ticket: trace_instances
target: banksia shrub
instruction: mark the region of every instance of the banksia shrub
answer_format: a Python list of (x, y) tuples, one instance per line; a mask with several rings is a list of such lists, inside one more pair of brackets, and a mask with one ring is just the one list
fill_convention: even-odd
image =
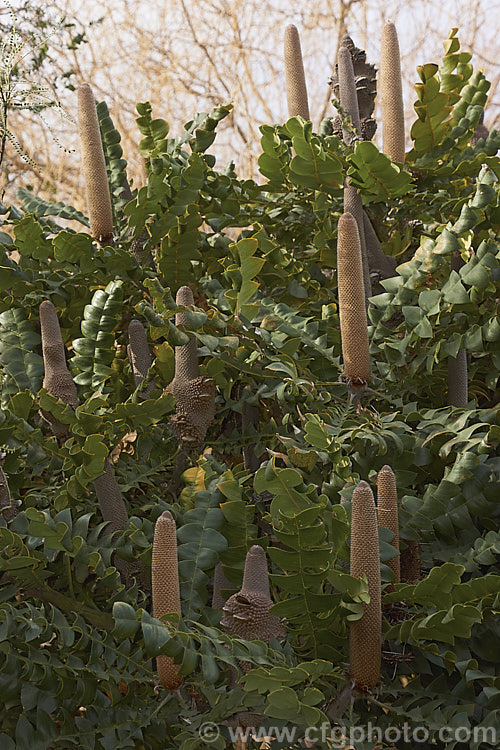
[[(154, 617), (160, 619), (165, 615), (174, 613), (180, 616), (181, 611), (177, 551), (176, 526), (174, 519), (169, 511), (164, 511), (157, 520), (155, 525), (152, 556), (152, 590), (153, 612)], [(176, 689), (182, 682), (183, 677), (179, 675), (178, 668), (170, 657), (160, 654), (156, 659), (157, 669), (160, 682), (163, 687), (170, 690)]]
[[(41, 330), (42, 350), (45, 372), (42, 386), (53, 395), (75, 409), (78, 405), (78, 397), (76, 387), (66, 364), (65, 352), (56, 310), (52, 302), (46, 300), (41, 303), (39, 310)], [(68, 434), (67, 426), (59, 422), (49, 413), (41, 411), (42, 415), (50, 422), (54, 435), (59, 438), (65, 438)]]
[(447, 365), (448, 375), (448, 404), (457, 407), (466, 407), (468, 402), (468, 378), (467, 355), (466, 350), (462, 349), (457, 352), (457, 357), (448, 357)]
[(343, 359), (344, 363), (344, 376), (353, 393), (357, 388), (364, 386), (370, 378), (369, 346), (361, 256), (361, 249), (356, 220), (350, 213), (344, 213), (338, 222), (337, 265), (339, 309)]
[(380, 87), (382, 104), (383, 152), (395, 162), (403, 163), (405, 159), (405, 136), (404, 113), (399, 44), (395, 25), (391, 22), (386, 22), (383, 29), (381, 51)]
[[(152, 363), (152, 359), (147, 340), (144, 328), (140, 321), (136, 319), (132, 319), (129, 325), (128, 330), (129, 343), (127, 351), (134, 379), (134, 383), (136, 388), (142, 383), (146, 376)], [(143, 398), (147, 398), (156, 385), (152, 381), (141, 394)]]
[[(209, 426), (215, 414), (215, 385), (211, 378), (199, 375), (196, 338), (190, 336), (189, 343), (176, 348), (175, 357), (175, 373), (174, 378), (164, 391), (174, 394), (176, 401), (176, 412), (170, 423), (171, 430), (181, 441), (187, 449), (196, 448), (202, 444)], [(194, 304), (193, 295), (189, 287), (185, 286), (178, 290), (176, 298), (176, 304), (187, 306)], [(176, 325), (187, 325), (187, 316), (183, 313), (177, 313), (176, 318)]]
[(307, 90), (305, 78), (299, 34), (295, 25), (290, 25), (285, 28), (284, 49), (285, 73), (288, 108), (289, 116), (291, 117), (299, 115), (306, 120), (310, 120)]
[(362, 480), (354, 490), (352, 500), (350, 570), (350, 575), (359, 578), (364, 574), (367, 578), (370, 602), (365, 606), (363, 616), (359, 620), (350, 622), (350, 675), (358, 689), (374, 689), (380, 676), (381, 650), (381, 584), (377, 517), (373, 494), (368, 484)]
[(78, 90), (78, 120), (88, 207), (91, 233), (96, 240), (103, 243), (111, 241), (113, 234), (113, 218), (108, 179), (104, 154), (94, 96), (90, 85), (82, 84)]
[(399, 530), (398, 511), (398, 503), (396, 481), (395, 475), (390, 466), (384, 465), (378, 473), (377, 480), (377, 513), (379, 526), (390, 530), (394, 536), (391, 544), (399, 551), (394, 557), (386, 562), (394, 574), (396, 584), (400, 582)]

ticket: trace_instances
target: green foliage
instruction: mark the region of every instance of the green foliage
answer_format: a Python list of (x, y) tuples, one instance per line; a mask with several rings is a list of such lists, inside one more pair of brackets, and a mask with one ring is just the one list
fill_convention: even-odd
[[(443, 65), (422, 65), (409, 174), (393, 164), (368, 141), (345, 147), (325, 125), (318, 134), (300, 118), (262, 127), (261, 184), (238, 178), (233, 165), (220, 171), (208, 150), (231, 105), (196, 115), (176, 138), (145, 102), (136, 107), (147, 180), (124, 206), (124, 164), (118, 134), (103, 104), (99, 110), (119, 232), (115, 247), (97, 247), (89, 235), (56, 225), (57, 218), (86, 223), (86, 218), (64, 203), (49, 204), (23, 191), (23, 210), (2, 206), (0, 341), (1, 386), (0, 433), (2, 468), (20, 512), (9, 522), (0, 516), (0, 741), (2, 748), (205, 748), (200, 726), (212, 721), (221, 729), (214, 748), (232, 747), (229, 728), (242, 712), (260, 715), (265, 725), (297, 730), (293, 742), (275, 740), (273, 747), (296, 747), (306, 727), (339, 726), (425, 727), (431, 747), (460, 747), (439, 737), (442, 726), (499, 729), (499, 681), (495, 671), (500, 646), (499, 421), (497, 379), (500, 366), (499, 263), (500, 140), (496, 131), (473, 148), (469, 142), (484, 103), (487, 81), (474, 72), (453, 31), (446, 42)], [(352, 693), (347, 667), (349, 623), (360, 618), (369, 599), (367, 580), (349, 576), (350, 503), (354, 486), (361, 479), (371, 483), (384, 463), (393, 468), (399, 489), (401, 546), (420, 542), (421, 580), (392, 586), (387, 562), (395, 553), (391, 531), (379, 530), (383, 607), (382, 679), (373, 694)], [(358, 187), (387, 253), (397, 253), (399, 266), (369, 307), (373, 379), (357, 408), (340, 379), (341, 355), (336, 280), (336, 223), (342, 211), (342, 186), (347, 175)], [(267, 549), (274, 613), (287, 622), (286, 642), (247, 641), (224, 633), (220, 610), (210, 608), (211, 580), (219, 562), (229, 582), (224, 596), (240, 589), (246, 552), (255, 543)], [(168, 430), (176, 399), (162, 391), (174, 375), (175, 347), (187, 344), (190, 335), (197, 341), (201, 373), (213, 379), (217, 388), (216, 416), (202, 451), (187, 454)], [(166, 509), (176, 518), (182, 617), (163, 623), (151, 616), (150, 572), (154, 523)], [(38, 306), (46, 298), (56, 306), (80, 401), (75, 411), (42, 388), (43, 367), (38, 330)], [(110, 459), (130, 520), (118, 535), (107, 535), (92, 485)], [(156, 386), (147, 399), (138, 398), (126, 352), (129, 319), (141, 317), (154, 359), (148, 377)], [(465, 349), (469, 360), (469, 404), (461, 410), (446, 405), (447, 361)], [(155, 684), (154, 658), (170, 655), (185, 679), (179, 690), (166, 693)], [(68, 426), (68, 438), (57, 442), (39, 415), (40, 407)], [(174, 303), (176, 288), (188, 282), (193, 288), (196, 306), (186, 311)], [(147, 269), (136, 261), (129, 248), (139, 236), (154, 260)], [(132, 570), (125, 586), (116, 567), (119, 558)], [(186, 312), (186, 325), (174, 325), (178, 310)], [(257, 471), (244, 467), (252, 452)], [(494, 747), (490, 739), (471, 747)]]

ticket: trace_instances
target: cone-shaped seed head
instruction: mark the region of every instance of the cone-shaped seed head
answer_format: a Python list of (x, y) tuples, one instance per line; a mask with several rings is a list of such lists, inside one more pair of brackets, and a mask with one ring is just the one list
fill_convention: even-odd
[(82, 84), (78, 90), (78, 120), (89, 215), (91, 235), (100, 242), (107, 242), (111, 240), (113, 233), (113, 221), (108, 178), (97, 113), (94, 97), (91, 87), (87, 84)]
[[(399, 552), (399, 534), (398, 505), (396, 479), (391, 467), (386, 465), (378, 472), (377, 481), (377, 513), (379, 526), (390, 530), (395, 535), (391, 543)], [(398, 553), (391, 559), (386, 562), (394, 574), (396, 583), (400, 583), (400, 557)]]
[[(189, 341), (185, 346), (176, 347), (175, 354), (175, 379), (190, 380), (197, 378), (199, 374), (196, 339), (191, 336)], [(194, 305), (193, 293), (189, 287), (183, 286), (177, 291), (176, 302), (178, 305), (189, 306)], [(187, 326), (188, 322), (186, 314), (182, 312), (176, 314), (175, 321), (177, 325), (182, 325)]]
[[(44, 369), (43, 387), (48, 390), (51, 394), (76, 409), (78, 402), (77, 390), (71, 375), (67, 367), (64, 348), (56, 310), (52, 302), (45, 300), (39, 308)], [(59, 437), (64, 437), (68, 435), (67, 425), (60, 424), (50, 413), (43, 411), (43, 416), (51, 423), (54, 434)]]
[(347, 213), (341, 216), (338, 225), (337, 262), (339, 310), (343, 356), (345, 375), (347, 381), (358, 385), (366, 383), (370, 377), (368, 334), (360, 243), (356, 220), (351, 214)]
[(396, 28), (392, 22), (387, 22), (384, 26), (382, 35), (380, 76), (382, 107), (383, 141), (383, 152), (396, 162), (403, 163), (405, 159), (405, 135), (404, 112), (399, 46)]
[(467, 353), (465, 349), (460, 349), (457, 354), (457, 357), (448, 357), (448, 404), (457, 407), (466, 407), (468, 402), (468, 378)]
[(367, 578), (370, 598), (370, 603), (366, 605), (361, 619), (350, 623), (350, 674), (357, 687), (373, 689), (379, 680), (381, 657), (381, 598), (380, 567), (377, 518), (373, 494), (367, 483), (361, 481), (353, 492), (352, 502), (350, 575), (358, 578), (365, 574)]
[[(215, 384), (210, 377), (199, 375), (196, 338), (190, 337), (189, 341), (185, 346), (176, 347), (175, 358), (175, 375), (173, 380), (164, 391), (173, 394), (176, 398), (176, 413), (169, 423), (173, 432), (184, 444), (187, 449), (197, 448), (203, 441), (207, 430), (215, 414)], [(176, 297), (177, 304), (187, 306), (194, 304), (193, 294), (189, 287), (185, 286), (179, 288)], [(177, 313), (176, 318), (176, 325), (188, 325), (187, 316), (183, 313)]]
[(223, 607), (224, 616), (221, 625), (228, 633), (250, 639), (260, 639), (268, 642), (271, 637), (280, 638), (285, 637), (285, 629), (279, 618), (269, 612), (272, 602), (270, 595), (266, 553), (262, 547), (255, 545), (250, 548), (246, 557), (243, 582), (240, 592), (231, 596)]
[[(343, 109), (346, 114), (350, 115), (353, 125), (360, 135), (361, 129), (355, 78), (350, 50), (345, 46), (340, 46), (338, 53), (338, 64), (339, 96), (340, 102)], [(353, 136), (349, 131), (345, 130), (343, 133), (345, 143), (350, 143)]]
[(18, 504), (13, 502), (10, 493), (7, 480), (3, 471), (0, 467), (0, 513), (7, 522), (11, 522), (18, 513)]
[(285, 28), (284, 47), (285, 73), (287, 97), (289, 117), (300, 116), (306, 120), (310, 119), (307, 90), (305, 78), (299, 34), (297, 29), (294, 25), (290, 25)]
[[(170, 512), (166, 511), (156, 520), (154, 535), (152, 557), (152, 589), (153, 611), (154, 617), (160, 619), (165, 615), (171, 613), (181, 614), (177, 551), (176, 525)], [(178, 673), (179, 668), (169, 656), (161, 655), (156, 659), (159, 678), (163, 688), (174, 690), (181, 684), (183, 678)]]

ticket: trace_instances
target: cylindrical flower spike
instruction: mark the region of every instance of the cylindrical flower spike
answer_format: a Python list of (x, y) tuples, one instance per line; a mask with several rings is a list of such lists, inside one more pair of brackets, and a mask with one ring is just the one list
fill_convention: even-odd
[(406, 541), (406, 548), (401, 551), (400, 560), (400, 564), (401, 580), (406, 583), (415, 584), (420, 580), (421, 576), (420, 546), (418, 541), (412, 540), (410, 541)]
[(305, 78), (299, 34), (295, 25), (290, 25), (285, 28), (284, 48), (285, 74), (289, 117), (300, 116), (306, 120), (310, 120), (307, 90)]
[[(138, 319), (131, 319), (128, 329), (129, 344), (127, 348), (128, 357), (131, 365), (136, 388), (142, 383), (146, 376), (152, 363), (152, 359), (143, 325)], [(150, 382), (147, 387), (140, 395), (146, 399), (155, 387), (155, 382)]]
[(90, 85), (85, 83), (78, 88), (78, 119), (88, 206), (91, 234), (98, 241), (102, 243), (109, 242), (113, 235), (113, 219), (108, 179), (104, 154), (94, 96)]
[(344, 369), (344, 375), (348, 384), (357, 387), (365, 385), (370, 378), (369, 346), (361, 256), (361, 250), (356, 220), (351, 214), (346, 213), (341, 216), (338, 225), (337, 262), (339, 309)]
[(394, 161), (400, 163), (404, 163), (405, 157), (405, 129), (399, 43), (396, 28), (392, 22), (388, 21), (384, 26), (382, 35), (381, 56), (380, 83), (382, 105), (383, 149), (384, 153)]
[(214, 572), (212, 602), (212, 608), (215, 609), (221, 610), (225, 603), (225, 600), (222, 595), (221, 591), (224, 589), (233, 589), (234, 587), (232, 583), (226, 578), (223, 565), (219, 562), (216, 566)]
[(377, 515), (372, 491), (366, 482), (361, 481), (354, 490), (352, 500), (351, 534), (350, 575), (359, 578), (364, 574), (367, 578), (370, 601), (365, 607), (362, 619), (350, 622), (350, 675), (358, 689), (374, 689), (380, 676), (381, 652), (381, 586)]
[(468, 377), (467, 354), (465, 349), (458, 350), (457, 357), (448, 357), (447, 367), (448, 371), (448, 404), (452, 406), (465, 408), (468, 403)]
[[(153, 611), (154, 617), (160, 619), (165, 615), (172, 613), (181, 615), (181, 611), (177, 551), (176, 526), (174, 519), (169, 511), (164, 511), (156, 521), (154, 534), (152, 558), (152, 589)], [(179, 673), (179, 668), (169, 656), (159, 655), (156, 660), (159, 679), (164, 688), (172, 690), (177, 689), (182, 682), (183, 678)]]
[(390, 466), (384, 465), (378, 473), (377, 480), (377, 513), (379, 526), (390, 530), (394, 535), (391, 545), (398, 550), (398, 554), (386, 562), (395, 576), (394, 584), (400, 582), (399, 530), (397, 489), (395, 476)]
[(369, 298), (372, 294), (371, 282), (364, 230), (364, 213), (361, 196), (355, 186), (350, 184), (348, 177), (344, 184), (344, 213), (352, 214), (356, 221), (360, 244), (364, 293), (365, 299), (365, 307), (367, 307)]
[[(355, 77), (350, 50), (345, 46), (340, 46), (338, 53), (338, 66), (339, 96), (340, 102), (344, 112), (350, 116), (352, 124), (361, 138), (361, 127)], [(349, 130), (343, 130), (344, 142), (348, 144), (352, 141), (353, 135)]]
[(12, 501), (8, 485), (8, 483), (2, 468), (0, 466), (0, 515), (8, 522), (12, 521), (18, 513), (18, 503)]

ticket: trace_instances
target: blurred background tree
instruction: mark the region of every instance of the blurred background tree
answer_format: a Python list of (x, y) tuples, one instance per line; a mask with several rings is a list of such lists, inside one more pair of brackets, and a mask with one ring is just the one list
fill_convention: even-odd
[[(32, 45), (34, 62), (41, 48), (31, 41), (31, 34), (48, 35), (43, 25), (58, 16), (63, 19), (47, 41), (37, 68), (24, 70), (49, 88), (55, 98), (74, 119), (77, 99), (72, 90), (84, 81), (90, 82), (98, 99), (105, 99), (122, 137), (122, 145), (134, 183), (143, 183), (143, 164), (137, 148), (139, 136), (135, 123), (135, 102), (150, 100), (155, 114), (169, 121), (174, 135), (196, 111), (206, 111), (225, 101), (234, 101), (233, 114), (223, 122), (217, 142), (217, 154), (221, 164), (234, 160), (239, 175), (255, 176), (259, 145), (259, 124), (287, 120), (283, 56), (283, 37), (286, 24), (294, 23), (300, 32), (312, 119), (316, 129), (324, 115), (333, 114), (329, 82), (341, 37), (348, 31), (357, 46), (366, 50), (368, 60), (379, 67), (380, 41), (383, 22), (390, 18), (397, 26), (400, 40), (408, 134), (414, 115), (416, 64), (441, 59), (442, 43), (451, 27), (458, 26), (461, 49), (473, 51), (473, 65), (482, 68), (491, 85), (484, 125), (498, 128), (500, 108), (499, 91), (498, 32), (499, 0), (475, 0), (466, 4), (458, 0), (439, 5), (426, 0), (409, 3), (397, 0), (303, 0), (292, 6), (284, 0), (172, 0), (155, 4), (126, 0), (109, 0), (105, 7), (95, 1), (60, 0), (48, 10), (46, 4), (35, 0), (16, 11), (18, 33)], [(39, 195), (67, 200), (82, 209), (85, 205), (79, 155), (77, 148), (77, 124), (60, 120), (48, 112), (46, 119), (65, 151), (29, 112), (11, 112), (12, 128), (41, 169), (38, 173), (30, 163), (21, 162), (15, 150), (10, 149), (6, 194), (12, 199), (16, 186), (30, 184)]]

